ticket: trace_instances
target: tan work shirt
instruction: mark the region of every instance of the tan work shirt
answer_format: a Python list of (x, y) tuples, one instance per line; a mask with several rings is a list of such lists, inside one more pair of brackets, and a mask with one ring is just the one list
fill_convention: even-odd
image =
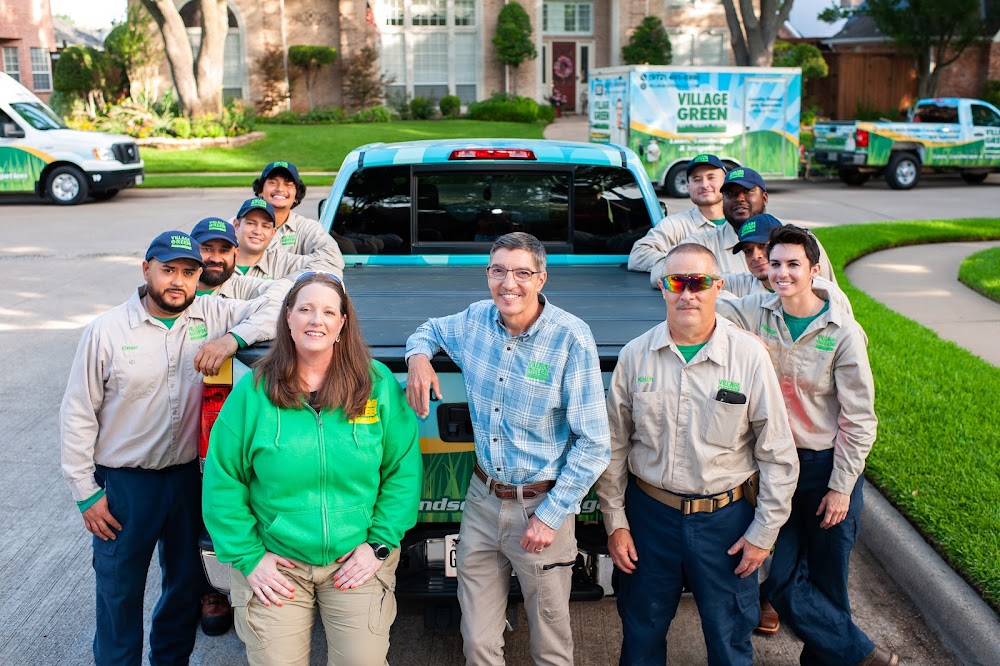
[[(747, 272), (747, 266), (742, 252), (735, 254), (731, 253), (733, 249), (739, 242), (739, 238), (729, 223), (710, 230), (696, 233), (683, 239), (682, 243), (694, 243), (705, 246), (712, 251), (718, 261), (721, 273), (738, 273)], [(818, 241), (820, 253), (820, 276), (833, 283), (837, 283), (828, 257), (823, 247)]]
[(275, 280), (286, 277), (293, 280), (304, 271), (321, 271), (331, 273), (343, 278), (343, 268), (330, 262), (326, 257), (294, 254), (269, 247), (263, 254), (258, 262), (248, 267), (244, 275), (258, 279)]
[(670, 215), (662, 219), (648, 231), (644, 237), (636, 241), (629, 255), (628, 270), (643, 272), (650, 272), (651, 282), (655, 285), (660, 277), (664, 274), (663, 267), (667, 253), (685, 238), (699, 231), (714, 229), (716, 225), (702, 214), (698, 206), (694, 206), (683, 212)]
[(88, 499), (100, 489), (94, 478), (95, 463), (112, 468), (135, 467), (158, 469), (189, 462), (197, 457), (203, 377), (194, 367), (194, 359), (203, 344), (233, 331), (249, 344), (273, 338), (274, 322), (267, 331), (248, 324), (248, 318), (266, 305), (267, 300), (241, 301), (206, 296), (197, 298), (175, 321), (171, 329), (151, 316), (140, 301), (147, 291), (141, 286), (127, 302), (96, 318), (83, 332), (70, 373), (60, 412), (62, 470), (76, 502)]
[[(790, 512), (790, 503), (798, 478), (798, 461), (778, 383), (762, 342), (717, 315), (716, 327), (708, 342), (687, 364), (673, 341), (665, 321), (627, 344), (621, 352), (607, 397), (612, 449), (611, 463), (596, 485), (607, 532), (630, 527), (624, 509), (624, 496), (629, 473), (652, 485), (677, 494), (712, 495), (737, 487), (759, 469), (760, 487), (754, 520), (743, 536), (757, 547), (770, 549)], [(721, 388), (746, 395), (746, 404), (727, 404), (715, 399)]]
[(798, 339), (793, 342), (784, 321), (780, 298), (775, 294), (756, 294), (739, 299), (717, 300), (717, 311), (740, 326), (759, 335), (767, 345), (775, 369), (778, 375), (796, 446), (803, 449), (818, 450), (834, 449), (834, 467), (827, 487), (849, 496), (864, 470), (866, 458), (876, 438), (877, 418), (874, 409), (874, 383), (867, 353), (867, 338), (861, 326), (825, 291), (814, 286), (814, 292), (829, 303), (829, 308), (812, 322)]
[(345, 263), (339, 245), (322, 227), (317, 221), (305, 217), (293, 211), (289, 215), (285, 223), (277, 228), (277, 232), (269, 245), (269, 249), (275, 249), (298, 255), (306, 255), (323, 260), (326, 265), (334, 267), (342, 274)]
[[(770, 294), (774, 292), (767, 289), (762, 282), (750, 273), (745, 272), (741, 273), (725, 273), (721, 276), (724, 280), (723, 289), (719, 298), (740, 298), (753, 294)], [(831, 301), (836, 303), (849, 314), (853, 315), (853, 309), (845, 293), (835, 284), (821, 277), (815, 277), (813, 281), (813, 286), (827, 293)]]

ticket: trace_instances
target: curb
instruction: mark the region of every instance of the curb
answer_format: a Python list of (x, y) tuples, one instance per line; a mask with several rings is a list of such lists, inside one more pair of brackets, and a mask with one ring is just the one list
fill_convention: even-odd
[(945, 645), (964, 664), (976, 666), (995, 666), (1000, 663), (1000, 618), (971, 586), (956, 573), (874, 486), (865, 480), (861, 538), (893, 579), (909, 597)]

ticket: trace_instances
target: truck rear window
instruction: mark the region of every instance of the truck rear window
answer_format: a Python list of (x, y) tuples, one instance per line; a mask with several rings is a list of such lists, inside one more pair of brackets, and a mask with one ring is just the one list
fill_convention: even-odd
[(332, 230), (354, 241), (359, 253), (384, 254), (486, 252), (498, 236), (513, 231), (527, 231), (545, 242), (551, 252), (573, 252), (579, 254), (627, 254), (634, 242), (653, 225), (637, 182), (628, 169), (602, 166), (583, 166), (518, 168), (414, 170), (407, 166), (362, 168), (350, 178), (335, 216)]
[(948, 106), (933, 104), (926, 104), (915, 107), (912, 118), (913, 122), (938, 123), (959, 123), (959, 118), (958, 108), (955, 106)]

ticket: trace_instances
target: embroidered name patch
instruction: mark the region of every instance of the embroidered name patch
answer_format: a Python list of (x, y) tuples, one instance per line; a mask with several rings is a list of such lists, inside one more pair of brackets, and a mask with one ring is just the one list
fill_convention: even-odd
[(282, 246), (294, 246), (296, 242), (297, 238), (295, 234), (288, 234), (282, 236), (281, 241)]
[(530, 361), (525, 376), (526, 378), (544, 381), (548, 381), (550, 377), (550, 367), (548, 364), (535, 361)]
[(194, 324), (188, 329), (189, 333), (189, 338), (193, 341), (200, 340), (207, 337), (207, 329), (206, 325), (202, 323)]
[(741, 388), (741, 383), (729, 380), (720, 379), (718, 384), (718, 388), (736, 392), (740, 392)]
[(778, 332), (774, 329), (773, 329), (762, 323), (760, 329), (766, 334), (773, 336), (777, 336)]
[(651, 376), (641, 376), (637, 379), (638, 383), (652, 383), (653, 381), (653, 377)]
[(361, 416), (349, 420), (350, 423), (369, 424), (379, 423), (379, 418), (377, 410), (378, 399), (370, 399), (366, 401), (366, 405), (364, 411)]
[(836, 344), (836, 337), (820, 335), (817, 338), (816, 349), (820, 351), (830, 352), (834, 351)]

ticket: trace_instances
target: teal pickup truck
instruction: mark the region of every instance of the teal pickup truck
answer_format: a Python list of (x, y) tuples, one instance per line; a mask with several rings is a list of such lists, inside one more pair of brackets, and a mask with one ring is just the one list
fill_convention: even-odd
[(908, 113), (906, 122), (829, 121), (816, 123), (813, 159), (818, 163), (837, 169), (841, 181), (849, 185), (861, 186), (873, 175), (883, 175), (890, 188), (904, 190), (914, 188), (923, 172), (957, 172), (968, 184), (981, 183), (991, 173), (1000, 171), (1000, 110), (985, 101), (962, 98), (931, 98), (919, 100)]
[[(647, 275), (626, 270), (630, 246), (667, 213), (637, 155), (629, 149), (610, 145), (514, 139), (465, 139), (365, 145), (347, 155), (322, 210), (320, 225), (370, 254), (345, 254), (344, 277), (373, 357), (387, 365), (401, 383), (406, 381), (405, 348), (407, 338), (425, 320), (461, 311), (475, 301), (489, 298), (485, 269), (493, 240), (510, 231), (528, 231), (546, 244), (549, 277), (544, 292), (551, 301), (587, 321), (594, 335), (606, 384), (623, 345), (664, 320), (665, 310), (661, 294), (650, 290)], [(438, 626), (454, 614), (456, 590), (454, 543), (475, 458), (472, 426), (460, 370), (446, 355), (431, 359), (448, 402), (431, 401), (431, 414), (420, 423), (420, 442), (425, 472), (417, 525), (405, 535), (398, 572), (398, 597), (423, 601), (428, 625)], [(611, 566), (596, 496), (591, 493), (583, 502), (576, 523), (580, 553), (574, 574), (573, 599), (599, 599), (611, 592)], [(202, 416), (202, 454), (208, 443), (208, 433), (232, 383), (263, 353), (260, 347), (251, 347), (237, 354), (231, 372), (206, 380)], [(202, 543), (203, 562), (212, 584), (228, 592), (229, 568), (217, 561), (209, 539)], [(516, 578), (511, 583), (511, 600), (520, 598)]]

